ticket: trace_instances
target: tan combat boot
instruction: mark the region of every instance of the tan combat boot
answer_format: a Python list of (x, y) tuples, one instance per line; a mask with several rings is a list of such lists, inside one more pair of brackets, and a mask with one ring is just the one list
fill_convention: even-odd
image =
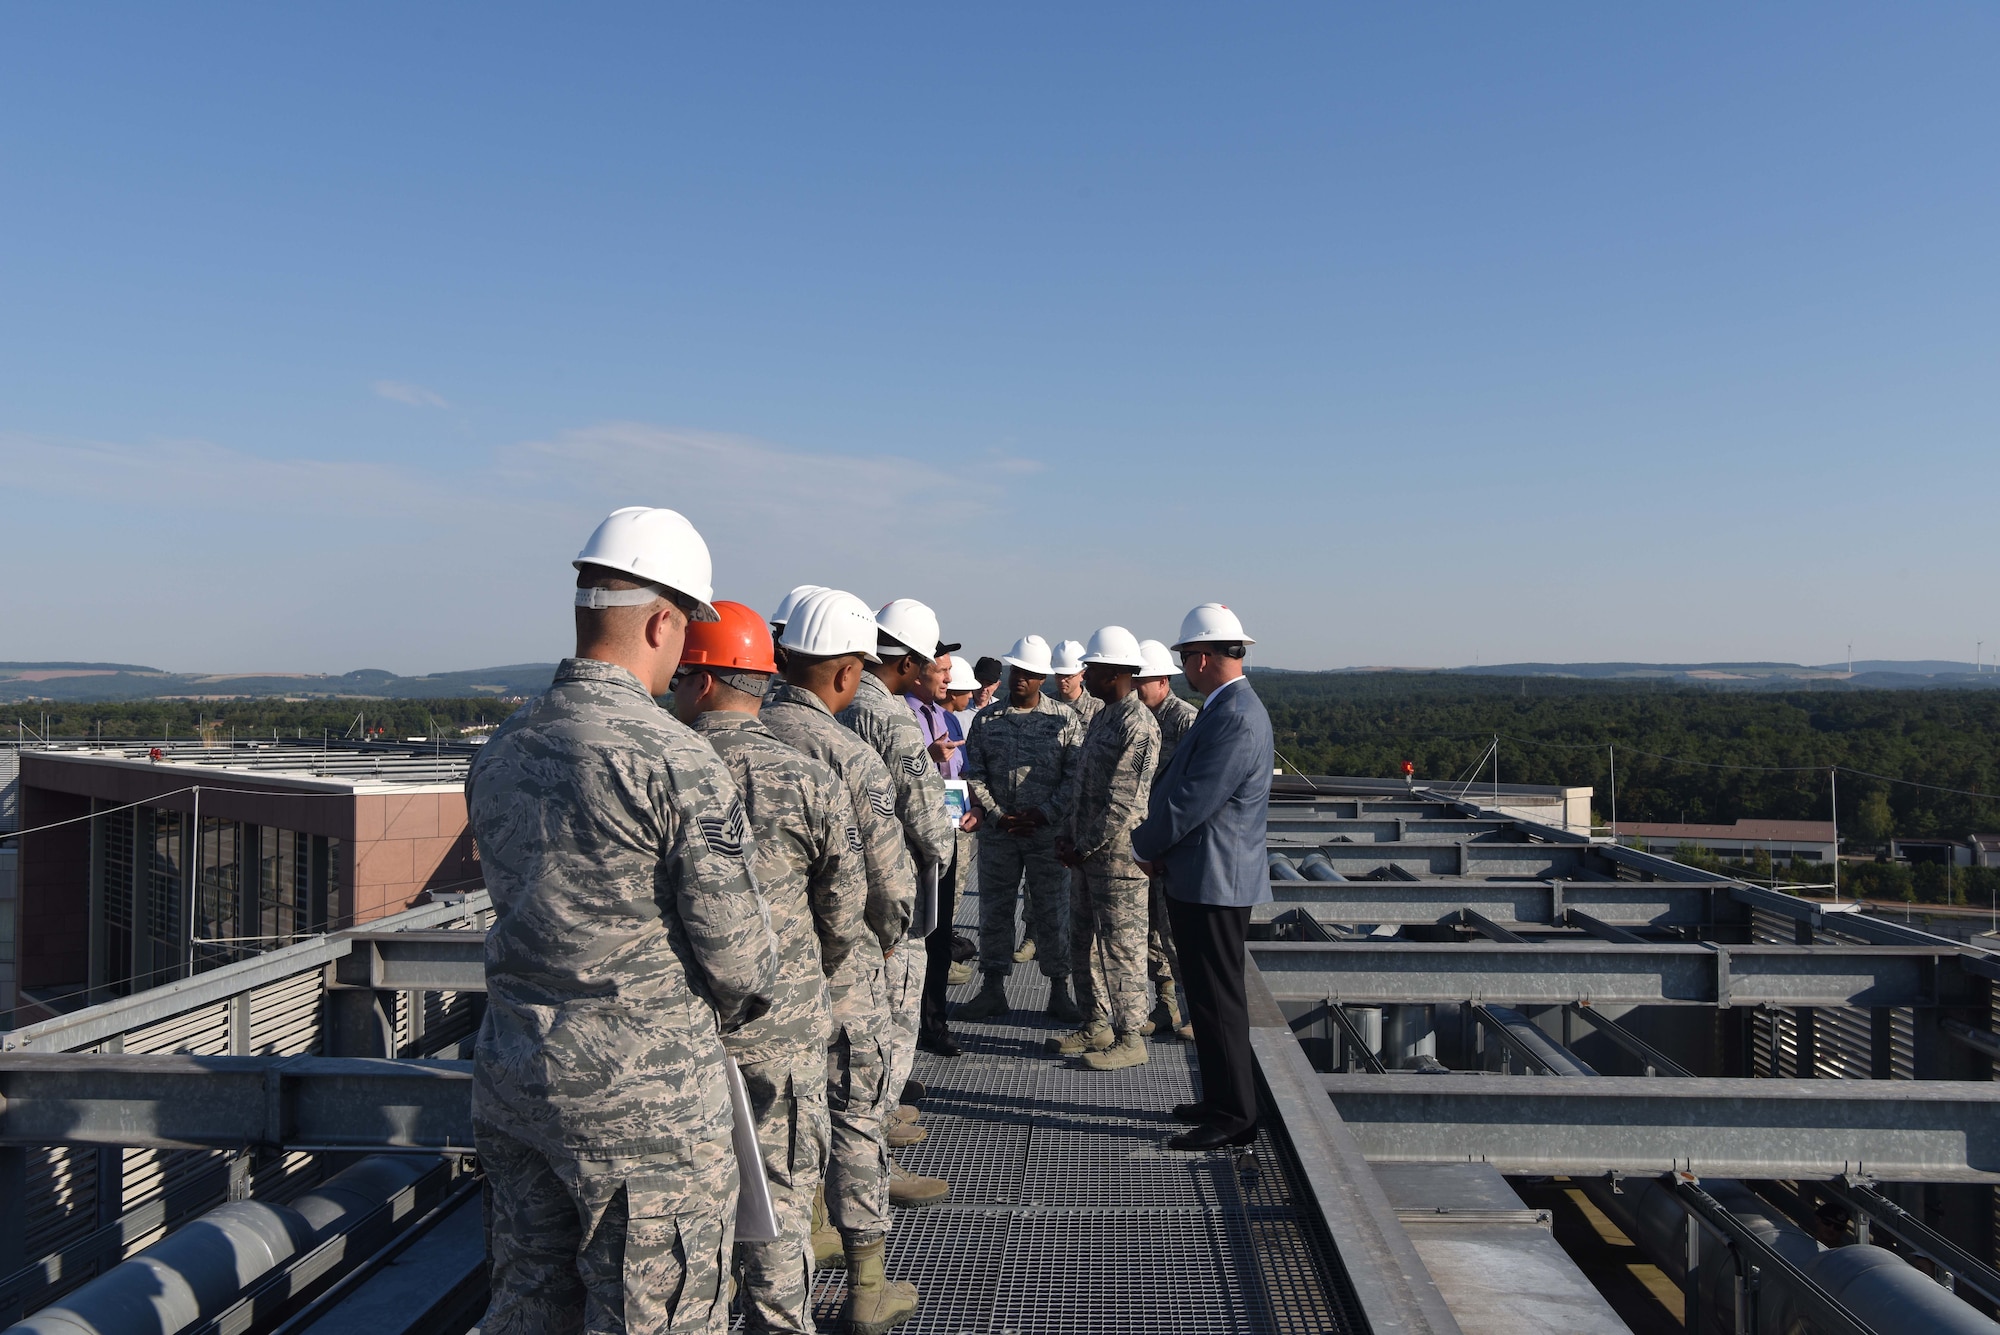
[(815, 1269), (837, 1268), (845, 1266), (845, 1255), (841, 1234), (828, 1223), (823, 1185), (815, 1197), (811, 1221), (811, 1239)]
[(916, 1288), (908, 1282), (887, 1280), (884, 1273), (886, 1238), (879, 1236), (864, 1244), (852, 1244), (847, 1251), (848, 1289), (845, 1314), (850, 1330), (859, 1335), (882, 1335), (909, 1320), (918, 1311), (919, 1297)]
[(892, 1206), (903, 1208), (918, 1208), (936, 1203), (949, 1197), (951, 1188), (947, 1180), (908, 1173), (891, 1155), (889, 1194)]
[(1046, 1040), (1047, 1050), (1065, 1056), (1077, 1056), (1087, 1051), (1101, 1052), (1111, 1047), (1116, 1038), (1107, 1022), (1097, 1021), (1061, 1037)]
[(1136, 1032), (1128, 1032), (1118, 1038), (1113, 1045), (1102, 1051), (1090, 1051), (1082, 1054), (1083, 1062), (1092, 1069), (1103, 1071), (1117, 1070), (1146, 1063), (1149, 1058), (1144, 1039)]
[(885, 1139), (890, 1148), (895, 1149), (905, 1148), (918, 1144), (928, 1137), (927, 1129), (914, 1121), (904, 1121), (899, 1119), (891, 1122), (885, 1130)]
[(1032, 961), (1036, 954), (1036, 942), (1031, 938), (1025, 938), (1013, 955), (1015, 962), (1024, 963)]
[(893, 1121), (903, 1123), (914, 1123), (920, 1119), (921, 1113), (917, 1107), (907, 1104), (899, 1104), (892, 1115)]
[(954, 962), (948, 969), (948, 983), (953, 986), (960, 985), (971, 981), (975, 974), (975, 970), (970, 962)]
[(1164, 1033), (1177, 1031), (1184, 1025), (1178, 1002), (1177, 991), (1174, 982), (1167, 981), (1158, 984), (1156, 1005), (1150, 1015), (1149, 1022), (1154, 1028), (1147, 1031)]

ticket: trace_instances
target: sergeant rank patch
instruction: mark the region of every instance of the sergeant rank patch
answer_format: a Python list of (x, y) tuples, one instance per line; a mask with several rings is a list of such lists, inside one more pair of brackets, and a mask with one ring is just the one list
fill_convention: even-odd
[(726, 816), (720, 818), (710, 817), (698, 818), (697, 824), (704, 842), (710, 851), (720, 856), (741, 859), (748, 831), (746, 814), (740, 800), (733, 800)]

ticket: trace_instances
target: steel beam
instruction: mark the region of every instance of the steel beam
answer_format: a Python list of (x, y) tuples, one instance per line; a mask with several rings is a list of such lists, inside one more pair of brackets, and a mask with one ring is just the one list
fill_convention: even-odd
[(381, 991), (414, 989), (485, 992), (485, 934), (476, 931), (438, 931), (358, 932), (349, 934), (353, 949), (336, 964), (331, 982), (334, 987), (366, 988)]
[(1387, 865), (1398, 867), (1420, 878), (1506, 876), (1530, 878), (1569, 877), (1590, 871), (1588, 858), (1595, 850), (1594, 845), (1486, 841), (1462, 839), (1448, 842), (1416, 841), (1332, 843), (1288, 849), (1281, 844), (1273, 844), (1270, 851), (1324, 854), (1342, 875), (1362, 875)]
[(1505, 1172), (1593, 1175), (1612, 1171), (1638, 1175), (1683, 1170), (1709, 1176), (1825, 1180), (1863, 1174), (1880, 1180), (2000, 1182), (2000, 1084), (1968, 1081), (1799, 1081), (1606, 1076), (1585, 1080), (1522, 1075), (1323, 1075), (1333, 1105), (1372, 1162), (1489, 1161)]
[(1335, 999), (1351, 1004), (1410, 1004), (1485, 1000), (1513, 1005), (1689, 1004), (1723, 1007), (1760, 1005), (1885, 1007), (1977, 1004), (1980, 986), (1959, 965), (1959, 951), (1948, 942), (1926, 947), (1669, 944), (1636, 945), (1596, 941), (1513, 944), (1486, 941), (1452, 944), (1367, 940), (1330, 943), (1253, 942), (1249, 947), (1273, 994), (1283, 1002)]
[(1504, 926), (1559, 927), (1558, 893), (1563, 907), (1608, 924), (1628, 926), (1689, 926), (1710, 922), (1717, 902), (1730, 918), (1748, 916), (1735, 909), (1725, 886), (1562, 879), (1560, 891), (1547, 879), (1499, 881), (1430, 878), (1413, 881), (1369, 881), (1325, 882), (1272, 880), (1273, 903), (1255, 907), (1253, 921), (1300, 907), (1323, 920), (1347, 924), (1428, 924), (1459, 908), (1469, 908)]
[(136, 1056), (0, 1053), (0, 1145), (37, 1146), (84, 1144), (169, 1148), (280, 1147), (294, 1149), (471, 1149), (471, 1062), (293, 1057), (216, 1057), (179, 1054)]

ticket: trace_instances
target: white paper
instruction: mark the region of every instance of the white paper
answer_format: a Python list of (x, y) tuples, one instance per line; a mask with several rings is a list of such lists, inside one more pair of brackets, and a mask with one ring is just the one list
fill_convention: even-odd
[(736, 1241), (769, 1242), (778, 1240), (779, 1231), (764, 1169), (746, 1084), (734, 1059), (725, 1057), (733, 1121), (733, 1144), (739, 1171), (739, 1196), (735, 1229)]

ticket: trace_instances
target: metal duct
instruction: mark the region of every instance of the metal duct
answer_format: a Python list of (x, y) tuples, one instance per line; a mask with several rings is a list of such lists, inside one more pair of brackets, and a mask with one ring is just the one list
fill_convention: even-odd
[(1324, 854), (1315, 852), (1302, 859), (1298, 865), (1305, 878), (1321, 882), (1344, 882), (1349, 879), (1335, 869), (1330, 861)]
[(1502, 1006), (1490, 1005), (1480, 1008), (1486, 1017), (1505, 1030), (1515, 1043), (1554, 1074), (1561, 1076), (1596, 1076), (1598, 1072), (1578, 1058), (1567, 1048), (1553, 1041), (1521, 1011)]
[[(1738, 1180), (1703, 1180), (1701, 1189), (1815, 1283), (1877, 1332), (1925, 1331), (1929, 1335), (1993, 1335), (1999, 1326), (1891, 1252), (1864, 1243), (1827, 1249)], [(1618, 1191), (1605, 1179), (1580, 1179), (1577, 1184), (1685, 1293), (1688, 1211), (1674, 1193), (1658, 1182), (1624, 1179)], [(1737, 1294), (1737, 1262), (1726, 1241), (1704, 1226), (1698, 1231), (1698, 1302), (1719, 1330), (1734, 1328)], [(1834, 1335), (1812, 1319), (1780, 1276), (1765, 1274), (1758, 1290), (1754, 1329), (1793, 1335)], [(1503, 1007), (1485, 1008), (1524, 1047), (1539, 1044), (1551, 1069), (1562, 1075), (1595, 1075), (1594, 1070), (1549, 1038), (1521, 1014)]]
[(1279, 853), (1273, 852), (1267, 856), (1272, 879), (1294, 882), (1302, 882), (1307, 879), (1293, 863), (1290, 859)]
[(245, 1289), (301, 1252), (347, 1230), (441, 1162), (428, 1156), (382, 1156), (365, 1158), (287, 1206), (249, 1200), (229, 1203), (207, 1212), (53, 1305), (8, 1328), (7, 1335), (173, 1335), (222, 1312), (241, 1297)]

